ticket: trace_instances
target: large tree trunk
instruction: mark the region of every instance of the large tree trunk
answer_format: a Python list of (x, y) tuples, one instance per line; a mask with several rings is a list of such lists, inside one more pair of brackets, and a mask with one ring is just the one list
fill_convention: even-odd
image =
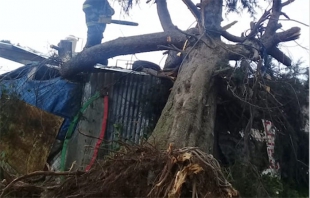
[(202, 41), (197, 48), (193, 49), (187, 59), (181, 67), (181, 71), (175, 83), (169, 98), (150, 140), (151, 142), (155, 137), (155, 143), (161, 148), (165, 148), (170, 143), (174, 143), (175, 147), (196, 146), (208, 153), (212, 153), (214, 137), (214, 125), (216, 109), (216, 88), (214, 85), (213, 71), (222, 64), (224, 59), (223, 52), (219, 47), (214, 49), (207, 47)]

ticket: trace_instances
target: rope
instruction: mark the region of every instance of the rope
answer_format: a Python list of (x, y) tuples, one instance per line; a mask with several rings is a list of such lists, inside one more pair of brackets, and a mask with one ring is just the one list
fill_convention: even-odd
[(68, 143), (73, 133), (75, 127), (80, 118), (83, 114), (89, 105), (94, 102), (94, 101), (100, 97), (100, 96), (99, 92), (96, 92), (91, 98), (86, 101), (86, 102), (82, 107), (74, 118), (72, 122), (71, 122), (67, 132), (65, 138), (62, 150), (61, 157), (61, 165), (60, 170), (63, 171), (65, 170), (66, 155)]

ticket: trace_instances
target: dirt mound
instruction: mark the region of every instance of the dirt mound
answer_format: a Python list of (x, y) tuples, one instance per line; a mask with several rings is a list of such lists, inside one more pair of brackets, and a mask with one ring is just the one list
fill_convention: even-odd
[[(52, 175), (66, 175), (63, 183), (57, 186), (51, 182), (49, 184), (45, 183), (40, 186), (36, 185), (36, 193), (41, 192), (41, 197), (238, 197), (238, 192), (227, 182), (222, 173), (219, 165), (212, 155), (207, 155), (195, 147), (179, 149), (173, 149), (171, 145), (166, 152), (161, 152), (150, 145), (144, 146), (134, 146), (124, 145), (122, 151), (116, 153), (105, 160), (96, 164), (89, 172), (77, 172), (55, 173)], [(10, 190), (15, 189), (19, 181), (13, 181), (2, 191), (2, 195), (7, 194)], [(35, 189), (33, 184), (31, 189)], [(26, 190), (24, 186), (23, 190)]]

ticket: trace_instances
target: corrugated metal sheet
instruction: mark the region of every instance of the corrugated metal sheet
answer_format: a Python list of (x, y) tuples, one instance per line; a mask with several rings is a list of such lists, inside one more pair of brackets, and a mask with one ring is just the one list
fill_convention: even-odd
[[(139, 139), (143, 134), (147, 133), (147, 128), (152, 120), (155, 116), (152, 110), (154, 108), (153, 104), (156, 103), (155, 98), (155, 94), (158, 94), (156, 88), (159, 84), (159, 80), (151, 76), (133, 75), (128, 75), (115, 84), (111, 90), (109, 96), (110, 105), (109, 106), (109, 115), (107, 131), (107, 139), (112, 140), (114, 139), (113, 135), (117, 132), (120, 132), (122, 137), (135, 143), (139, 143)], [(116, 130), (118, 126), (119, 130)]]
[[(108, 79), (103, 85), (109, 87), (109, 112), (107, 128), (105, 138), (105, 140), (111, 141), (116, 140), (120, 140), (132, 143), (140, 143), (142, 139), (147, 137), (155, 125), (160, 112), (164, 105), (165, 95), (167, 95), (166, 91), (162, 84), (161, 80), (152, 76), (118, 73), (105, 73), (104, 79)], [(104, 144), (101, 146), (111, 150), (116, 149), (117, 145), (113, 144), (108, 146)], [(101, 152), (101, 157), (107, 152)]]
[[(120, 140), (135, 143), (140, 143), (142, 137), (146, 137), (153, 129), (160, 115), (161, 111), (165, 104), (169, 93), (169, 86), (167, 86), (170, 82), (152, 76), (135, 74), (131, 73), (115, 72), (108, 71), (103, 73), (92, 74), (89, 82), (85, 85), (83, 102), (87, 101), (97, 91), (107, 87), (109, 98), (109, 112), (104, 144), (103, 142), (97, 158), (102, 158), (111, 150), (115, 149), (118, 145), (106, 143), (115, 140)], [(93, 154), (94, 148), (100, 134), (104, 107), (102, 97), (91, 105), (89, 109), (85, 112), (83, 121), (81, 120), (69, 147), (68, 155), (69, 159), (67, 165), (75, 161), (83, 167), (89, 162)]]

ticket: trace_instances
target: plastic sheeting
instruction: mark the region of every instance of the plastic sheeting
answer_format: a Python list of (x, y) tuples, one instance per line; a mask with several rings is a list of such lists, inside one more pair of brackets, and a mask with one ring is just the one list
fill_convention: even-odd
[(71, 121), (81, 107), (82, 85), (81, 83), (70, 82), (61, 78), (57, 70), (43, 65), (30, 64), (0, 76), (0, 95), (4, 92), (11, 94), (17, 94), (18, 98), (26, 102), (43, 110), (64, 118), (64, 121), (60, 130), (56, 138), (63, 141)]

